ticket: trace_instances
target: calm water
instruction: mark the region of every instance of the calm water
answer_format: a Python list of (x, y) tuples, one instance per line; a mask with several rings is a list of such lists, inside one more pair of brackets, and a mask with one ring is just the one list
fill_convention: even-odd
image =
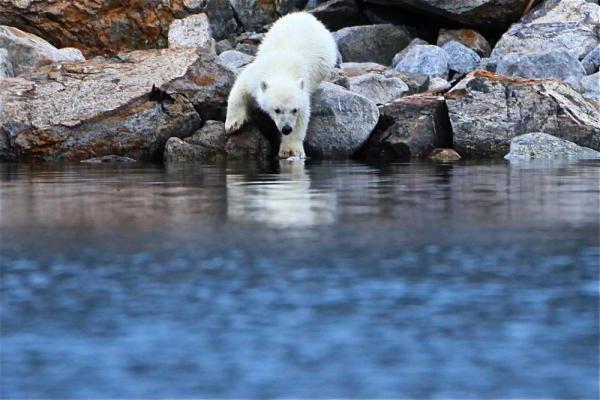
[(280, 397), (293, 398), (355, 397), (518, 398), (598, 398), (599, 361), (599, 243), (600, 163), (555, 164), (461, 163), (451, 165), (423, 163), (399, 164), (378, 168), (361, 164), (306, 162), (267, 166), (96, 166), (0, 165), (1, 267), (1, 397), (56, 398)]

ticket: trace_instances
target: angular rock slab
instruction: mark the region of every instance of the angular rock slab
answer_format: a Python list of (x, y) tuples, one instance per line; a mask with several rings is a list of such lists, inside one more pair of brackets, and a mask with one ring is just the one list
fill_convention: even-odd
[(331, 31), (335, 31), (346, 27), (364, 25), (368, 23), (362, 14), (357, 4), (354, 0), (329, 0), (322, 3), (307, 12), (313, 15), (318, 19)]
[(442, 48), (448, 55), (450, 70), (461, 74), (465, 74), (477, 68), (477, 67), (480, 62), (480, 57), (475, 51), (456, 41), (451, 41), (444, 44)]
[(371, 101), (363, 96), (349, 91), (339, 86), (329, 83), (322, 83), (312, 97), (312, 104), (311, 117), (305, 142), (305, 151), (309, 157), (320, 158), (349, 158), (364, 144), (375, 127), (379, 117), (379, 112), (376, 105)]
[(200, 13), (201, 14), (192, 15), (182, 19), (177, 19), (172, 22), (169, 28), (168, 37), (168, 48), (181, 48), (190, 47), (199, 48), (203, 51), (208, 52), (215, 52), (215, 41), (212, 36), (210, 23), (206, 14)]
[(404, 27), (387, 24), (381, 24), (379, 25), (370, 25), (349, 27), (341, 29), (334, 33), (334, 37), (337, 43), (343, 62), (373, 62), (385, 65), (390, 65), (394, 56), (409, 44), (412, 38), (408, 32)]
[(452, 146), (452, 134), (447, 114), (447, 110), (444, 97), (433, 95), (414, 95), (405, 97), (379, 107), (380, 119), (376, 129), (361, 152), (364, 157), (368, 159), (386, 160), (427, 157), (435, 148)]
[(511, 139), (516, 136), (532, 132), (545, 132), (586, 147), (600, 150), (600, 111), (568, 85), (555, 80), (536, 80), (503, 77), (486, 71), (473, 71), (445, 95), (454, 137), (454, 147), (461, 155), (473, 157), (504, 156), (508, 151)]
[(521, 16), (524, 10), (525, 4), (524, 0), (364, 0), (368, 3), (382, 4), (400, 9), (409, 9), (423, 12), (440, 17), (449, 19), (471, 27), (478, 27), (495, 30), (502, 29), (509, 26), (513, 22), (517, 21)]
[(238, 20), (246, 31), (256, 31), (273, 22), (281, 16), (293, 10), (295, 5), (295, 0), (229, 0), (234, 10)]
[(512, 77), (516, 77), (540, 79), (556, 79), (567, 83), (576, 90), (581, 91), (581, 81), (585, 75), (585, 70), (579, 60), (564, 50), (558, 51), (550, 51), (527, 53), (511, 53), (503, 57), (498, 63), (496, 70), (496, 74)]
[(14, 75), (18, 75), (31, 72), (37, 68), (46, 65), (63, 61), (83, 61), (84, 57), (80, 51), (72, 48), (58, 49), (46, 41), (41, 38), (13, 27), (5, 26), (0, 26), (0, 48), (6, 49), (13, 68)]
[(510, 53), (528, 53), (546, 51), (566, 51), (576, 58), (581, 60), (600, 43), (600, 38), (598, 34), (598, 22), (600, 18), (600, 5), (582, 0), (546, 0), (540, 7), (512, 26), (499, 40), (492, 52), (491, 58), (500, 59)]
[(415, 45), (406, 52), (398, 61), (394, 69), (400, 72), (418, 73), (427, 75), (431, 78), (435, 77), (447, 79), (449, 74), (449, 56), (444, 50), (436, 46), (430, 45)]
[[(201, 109), (219, 103), (223, 104), (233, 81), (233, 73), (215, 63), (212, 57), (195, 53), (195, 49), (166, 49), (162, 50), (138, 51), (122, 55), (123, 63), (76, 63), (45, 67), (29, 80), (14, 78), (0, 80), (0, 157), (12, 159), (78, 160), (112, 154), (140, 159), (160, 159), (165, 141), (172, 136), (188, 137), (199, 127), (201, 120), (196, 108)], [(152, 91), (153, 86), (162, 89)]]
[(600, 152), (581, 146), (571, 142), (546, 133), (536, 132), (518, 136), (512, 139), (510, 145), (510, 151), (504, 158), (508, 160), (515, 161), (537, 159), (600, 159)]

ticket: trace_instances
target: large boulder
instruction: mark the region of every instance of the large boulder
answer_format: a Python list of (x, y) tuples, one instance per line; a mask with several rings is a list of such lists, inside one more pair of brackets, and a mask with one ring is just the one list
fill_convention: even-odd
[(197, 109), (207, 113), (217, 107), (223, 108), (235, 75), (214, 61), (213, 57), (189, 48), (139, 51), (119, 55), (124, 62), (101, 62), (67, 63), (43, 67), (26, 80), (22, 78), (9, 78), (0, 80), (0, 158), (11, 159), (78, 160), (113, 154), (141, 160), (160, 159), (165, 141), (172, 136), (185, 137), (194, 133), (202, 121)]
[(70, 48), (58, 49), (46, 41), (34, 35), (9, 26), (0, 26), (0, 48), (6, 49), (8, 53), (8, 57), (11, 61), (14, 73), (16, 75), (27, 73), (41, 66), (64, 61), (81, 61), (85, 59), (79, 50)]
[(394, 67), (399, 63), (401, 59), (403, 59), (406, 54), (407, 53), (414, 47), (418, 45), (428, 45), (430, 44), (426, 41), (422, 39), (418, 38), (414, 38), (406, 47), (399, 52), (394, 55), (391, 66)]
[(418, 73), (427, 75), (431, 78), (435, 77), (447, 79), (449, 74), (449, 58), (447, 52), (437, 46), (429, 45), (415, 45), (404, 54), (398, 61), (394, 69), (400, 72)]
[(404, 27), (387, 24), (381, 24), (379, 25), (370, 25), (349, 27), (336, 31), (334, 35), (344, 62), (374, 62), (386, 65), (390, 65), (395, 54), (407, 46), (411, 40), (411, 36)]
[(14, 72), (12, 64), (7, 50), (3, 48), (0, 48), (0, 78), (12, 77), (14, 76)]
[(215, 41), (212, 36), (211, 31), (211, 27), (208, 18), (203, 12), (199, 14), (192, 15), (182, 19), (177, 19), (172, 22), (168, 34), (168, 47), (172, 48), (195, 47), (201, 51), (210, 52), (215, 52)]
[(487, 30), (499, 30), (503, 29), (519, 19), (523, 12), (525, 5), (525, 1), (521, 0), (364, 0), (368, 3), (382, 4), (390, 7), (389, 13), (396, 12), (401, 13), (403, 9), (425, 13), (430, 15), (455, 21), (467, 26), (483, 28)]
[(473, 71), (445, 95), (454, 136), (454, 146), (460, 154), (474, 157), (503, 156), (508, 152), (510, 140), (516, 136), (532, 132), (545, 132), (596, 150), (600, 150), (600, 111), (568, 85), (555, 80), (534, 80), (519, 78), (508, 78), (485, 71)]
[(350, 83), (350, 89), (354, 92), (363, 95), (378, 105), (386, 103), (409, 93), (409, 87), (400, 78), (394, 77), (387, 77), (383, 74), (371, 73), (366, 74), (353, 77), (349, 79)]
[(216, 40), (226, 37), (238, 28), (229, 0), (208, 0), (204, 1), (188, 0), (161, 1), (157, 0), (125, 0), (121, 1), (71, 0), (1, 0), (0, 5), (0, 24), (13, 26), (41, 37), (58, 47), (75, 47), (83, 50), (86, 56), (99, 55), (113, 55), (123, 50), (162, 48), (167, 47), (167, 36), (170, 23), (175, 19), (202, 12), (206, 13), (210, 20)]
[(223, 122), (217, 121), (207, 121), (204, 126), (191, 136), (184, 139), (176, 137), (169, 138), (165, 145), (164, 158), (165, 162), (188, 162), (192, 161), (201, 162), (212, 162), (222, 160), (226, 157), (225, 147), (227, 140)]
[(600, 7), (596, 4), (582, 0), (547, 0), (536, 10), (511, 27), (499, 40), (492, 52), (492, 58), (500, 59), (511, 53), (530, 53), (548, 51), (566, 51), (576, 58), (581, 59), (597, 46), (600, 42), (600, 38), (598, 34), (598, 22), (600, 18)]
[(352, 156), (366, 141), (377, 123), (379, 116), (379, 112), (376, 105), (371, 101), (363, 96), (349, 91), (339, 86), (329, 83), (322, 83), (312, 97), (311, 117), (305, 142), (305, 149), (308, 156), (318, 158), (347, 158)]
[(453, 30), (441, 29), (437, 39), (437, 45), (441, 47), (445, 44), (452, 41), (456, 41), (466, 46), (476, 52), (481, 57), (488, 57), (491, 52), (491, 47), (488, 41), (481, 34), (474, 30), (470, 29), (463, 29)]
[(361, 13), (355, 0), (328, 0), (318, 5), (308, 12), (313, 15), (318, 19), (331, 31), (335, 31), (347, 27), (367, 24), (368, 22)]
[(581, 90), (581, 81), (585, 74), (585, 70), (577, 58), (563, 50), (558, 51), (552, 51), (528, 53), (511, 53), (505, 56), (499, 61), (496, 69), (496, 73), (503, 76), (530, 78), (547, 79), (557, 79), (567, 83), (577, 90)]
[(229, 0), (234, 10), (238, 20), (246, 31), (256, 31), (273, 22), (281, 16), (293, 10), (295, 4), (295, 0)]
[(441, 147), (448, 147), (452, 145), (452, 133), (449, 122), (444, 97), (433, 95), (414, 95), (399, 99), (379, 107), (380, 119), (376, 129), (361, 152), (362, 157), (373, 160), (388, 160), (410, 158), (423, 158), (429, 156), (434, 149)]
[(563, 139), (544, 133), (536, 132), (518, 136), (512, 139), (510, 143), (510, 151), (504, 158), (508, 160), (515, 161), (537, 159), (600, 159), (600, 152), (584, 147)]
[(588, 99), (596, 102), (596, 104), (600, 104), (600, 72), (587, 76), (583, 77), (581, 81), (582, 91), (583, 96)]

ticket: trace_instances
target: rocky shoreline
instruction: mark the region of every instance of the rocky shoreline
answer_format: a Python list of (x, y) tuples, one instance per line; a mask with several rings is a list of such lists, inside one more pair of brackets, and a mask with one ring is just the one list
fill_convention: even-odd
[[(450, 160), (461, 158), (505, 157), (514, 146), (518, 158), (577, 157), (594, 158), (600, 148), (600, 9), (597, 0), (547, 0), (538, 2), (526, 16), (521, 15), (528, 1), (500, 0), (448, 2), (446, 6), (432, 0), (311, 0), (303, 4), (290, 1), (205, 0), (157, 1), (95, 2), (85, 1), (0, 0), (0, 159), (16, 161), (79, 161), (91, 159), (118, 160), (212, 161), (234, 159), (271, 159), (279, 138), (269, 118), (256, 111), (251, 122), (235, 135), (226, 135), (223, 126), (227, 97), (236, 75), (252, 60), (265, 31), (278, 16), (302, 8), (312, 13), (333, 31), (342, 59), (330, 82), (324, 83), (314, 95), (311, 121), (305, 145), (308, 157), (344, 159), (353, 157), (381, 161), (415, 158)], [(574, 145), (592, 149), (578, 151)]]

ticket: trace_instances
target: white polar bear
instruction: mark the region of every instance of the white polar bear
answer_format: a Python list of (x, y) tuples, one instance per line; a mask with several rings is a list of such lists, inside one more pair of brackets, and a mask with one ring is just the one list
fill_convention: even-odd
[(313, 16), (304, 12), (297, 12), (282, 17), (275, 23), (266, 35), (258, 50), (256, 59), (244, 69), (238, 77), (229, 96), (225, 128), (228, 133), (240, 128), (248, 118), (248, 105), (251, 98), (255, 99), (258, 106), (272, 118), (282, 135), (279, 158), (296, 157), (305, 158), (303, 142), (306, 135), (310, 114), (310, 96), (322, 81), (328, 78), (337, 61), (337, 46), (330, 32)]

